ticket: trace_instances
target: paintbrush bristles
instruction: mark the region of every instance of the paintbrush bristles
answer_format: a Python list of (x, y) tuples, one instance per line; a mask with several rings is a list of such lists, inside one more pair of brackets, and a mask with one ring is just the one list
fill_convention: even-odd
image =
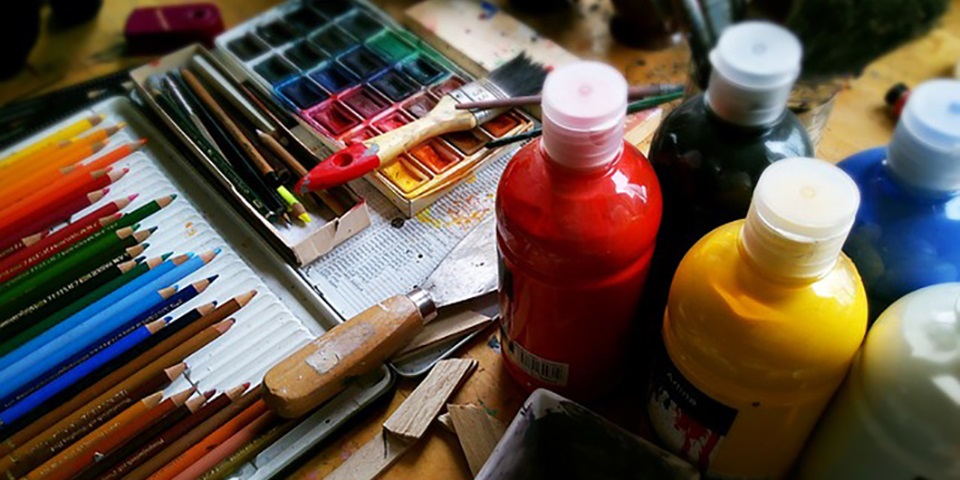
[(534, 61), (524, 53), (522, 53), (489, 73), (487, 79), (498, 87), (509, 97), (515, 97), (532, 95), (541, 91), (547, 74), (546, 68), (541, 64)]

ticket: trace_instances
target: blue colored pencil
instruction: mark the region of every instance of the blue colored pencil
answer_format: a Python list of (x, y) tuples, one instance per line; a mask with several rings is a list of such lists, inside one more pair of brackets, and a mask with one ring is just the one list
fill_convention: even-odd
[(4, 370), (57, 338), (140, 289), (174, 269), (178, 265), (185, 263), (193, 254), (175, 256), (98, 300), (10, 352), (0, 359), (0, 371)]
[(138, 315), (133, 319), (109, 334), (92, 348), (75, 355), (63, 363), (57, 366), (48, 374), (30, 383), (9, 397), (0, 399), (0, 411), (11, 407), (16, 403), (100, 352), (139, 328), (156, 320), (173, 311), (202, 293), (219, 276), (215, 275), (206, 279), (194, 283), (177, 291), (174, 295), (157, 305)]
[(215, 250), (193, 257), (147, 285), (92, 317), (87, 321), (47, 344), (0, 372), (0, 398), (6, 398), (36, 379), (43, 376), (74, 355), (92, 347), (100, 340), (121, 327), (138, 315), (159, 304), (174, 294), (176, 290), (165, 286), (172, 284), (197, 270), (215, 257), (219, 250)]
[(158, 320), (138, 328), (52, 381), (0, 413), (0, 425), (8, 425), (18, 420), (40, 406), (47, 400), (67, 388), (80, 381), (106, 363), (143, 342), (166, 325), (166, 320)]

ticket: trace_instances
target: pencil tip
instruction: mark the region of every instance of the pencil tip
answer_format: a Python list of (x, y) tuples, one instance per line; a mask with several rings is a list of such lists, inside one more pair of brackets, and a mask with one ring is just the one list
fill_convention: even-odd
[(162, 197), (156, 200), (157, 205), (161, 208), (163, 208), (170, 204), (177, 196), (176, 194), (172, 194), (164, 197)]
[(139, 193), (134, 193), (136, 194), (129, 195), (127, 198), (127, 200), (132, 202), (134, 200), (139, 196)]
[(221, 249), (219, 247), (215, 249), (204, 253), (199, 256), (205, 264), (208, 263), (220, 253)]
[(151, 227), (148, 229), (146, 230), (148, 231), (152, 234), (153, 233), (158, 229), (158, 226), (153, 226), (155, 227)]
[(219, 279), (219, 274), (216, 274), (206, 278), (206, 280), (211, 283), (214, 282), (218, 277)]
[(238, 303), (242, 308), (244, 306), (258, 294), (257, 290), (252, 290), (236, 297), (235, 297)]
[(208, 399), (212, 397), (216, 394), (216, 389), (210, 389), (203, 393), (204, 398), (206, 398)]
[(168, 259), (173, 253), (174, 252), (166, 252), (160, 256), (161, 261), (164, 261)]

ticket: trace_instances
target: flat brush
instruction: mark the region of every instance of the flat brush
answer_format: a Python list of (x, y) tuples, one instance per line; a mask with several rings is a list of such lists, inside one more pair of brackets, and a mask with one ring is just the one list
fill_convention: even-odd
[[(497, 99), (488, 101), (466, 102), (456, 105), (456, 109), (482, 109), (512, 107), (532, 105), (539, 105), (541, 102), (541, 95), (532, 95), (503, 99)], [(660, 96), (684, 91), (684, 85), (676, 84), (654, 84), (650, 85), (631, 86), (628, 90), (628, 101), (634, 101), (652, 97)]]
[(330, 188), (358, 178), (384, 165), (422, 142), (446, 133), (469, 130), (494, 118), (507, 109), (500, 108), (472, 111), (456, 109), (456, 104), (531, 95), (540, 91), (547, 73), (544, 67), (521, 54), (494, 70), (485, 78), (476, 80), (444, 95), (433, 109), (422, 118), (376, 137), (352, 144), (318, 164), (296, 186), (297, 191), (304, 192)]

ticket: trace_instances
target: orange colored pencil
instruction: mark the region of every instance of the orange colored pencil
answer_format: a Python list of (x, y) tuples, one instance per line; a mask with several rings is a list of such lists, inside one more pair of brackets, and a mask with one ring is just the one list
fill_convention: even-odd
[[(128, 422), (119, 426), (105, 435), (90, 443), (90, 445), (66, 462), (59, 464), (56, 471), (64, 473), (45, 477), (52, 479), (66, 479), (94, 465), (100, 457), (108, 455), (170, 414), (183, 405), (196, 390), (192, 387), (169, 397), (147, 411)], [(70, 450), (75, 450), (72, 446)], [(56, 457), (50, 461), (55, 461)]]
[(52, 180), (48, 179), (36, 178), (32, 180), (18, 180), (16, 184), (8, 187), (0, 185), (0, 205), (5, 205), (24, 197), (35, 194), (42, 190), (54, 190), (53, 184), (61, 182), (66, 178), (72, 178), (81, 177), (85, 174), (108, 167), (139, 149), (145, 142), (141, 140), (137, 142), (124, 144), (92, 161), (85, 164), (76, 164), (67, 166), (60, 169), (60, 176), (55, 174)]
[(148, 480), (171, 480), (184, 472), (208, 453), (266, 413), (268, 409), (264, 401), (260, 399), (214, 431), (162, 468), (149, 477)]
[[(167, 386), (186, 370), (186, 363), (180, 363), (158, 371), (143, 381), (129, 384), (108, 396), (103, 396), (90, 403), (68, 413), (67, 417), (50, 428), (41, 431), (34, 436), (29, 436), (23, 443), (0, 459), (0, 472), (7, 472), (8, 476), (18, 478), (26, 474), (105, 423), (132, 404)], [(3, 444), (7, 447), (13, 439), (12, 437)]]
[[(69, 219), (72, 215), (97, 202), (110, 192), (108, 187), (88, 193), (76, 195), (66, 199), (61, 203), (53, 206), (53, 208), (47, 211), (40, 210), (35, 212), (24, 211), (18, 212), (17, 217), (11, 220), (5, 219), (0, 219), (0, 238), (11, 236), (15, 238), (33, 232), (52, 227)], [(111, 173), (101, 178), (105, 181), (112, 182)]]
[[(36, 216), (40, 212), (50, 211), (52, 207), (89, 192), (106, 187), (121, 177), (123, 173), (112, 172), (110, 168), (105, 168), (83, 174), (67, 182), (62, 188), (50, 191), (45, 188), (30, 195), (23, 197), (18, 201), (0, 207), (0, 224), (14, 222), (23, 218)], [(65, 177), (60, 177), (54, 184), (60, 183)]]
[(75, 471), (67, 469), (76, 459), (91, 451), (94, 447), (112, 434), (159, 405), (162, 399), (162, 392), (158, 392), (134, 404), (106, 423), (96, 429), (50, 459), (26, 475), (26, 480), (56, 480), (68, 478)]
[(258, 435), (267, 430), (271, 424), (278, 418), (273, 412), (267, 410), (207, 453), (173, 478), (177, 480), (193, 480), (198, 478), (248, 443), (256, 439)]
[(49, 144), (37, 151), (24, 157), (7, 162), (0, 163), (0, 173), (18, 163), (25, 164), (43, 164), (50, 156), (61, 154), (69, 148), (76, 148), (81, 145), (89, 145), (106, 140), (126, 126), (125, 122), (121, 122), (115, 125), (95, 130), (85, 135), (79, 136), (75, 136), (70, 139)]
[(88, 144), (79, 142), (73, 142), (68, 146), (53, 153), (50, 157), (27, 163), (19, 162), (1, 171), (7, 178), (31, 177), (38, 175), (49, 176), (61, 168), (80, 162), (101, 150), (107, 145), (107, 141), (99, 141)]

